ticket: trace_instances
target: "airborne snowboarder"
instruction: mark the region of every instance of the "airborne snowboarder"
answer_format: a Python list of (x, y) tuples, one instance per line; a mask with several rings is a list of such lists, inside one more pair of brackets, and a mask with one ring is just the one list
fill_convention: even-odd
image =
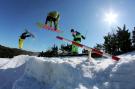
[[(73, 30), (75, 29), (71, 29), (71, 32), (73, 37), (73, 41), (77, 42), (75, 43), (80, 43), (81, 41), (81, 39), (85, 39), (86, 38), (82, 35), (81, 34), (80, 32), (76, 31)], [(74, 54), (78, 54), (78, 46), (77, 46), (73, 44), (72, 44), (71, 48), (71, 52)]]
[(60, 14), (56, 11), (51, 11), (53, 12), (49, 12), (46, 19), (45, 24), (46, 25), (48, 25), (48, 21), (50, 23), (50, 27), (52, 27), (53, 24), (51, 23), (54, 23), (54, 27), (56, 31), (57, 30), (59, 29), (58, 24), (60, 18)]
[(24, 41), (27, 37), (34, 37), (34, 35), (29, 32), (26, 30), (26, 31), (22, 33), (19, 39), (19, 48), (21, 49), (23, 47)]

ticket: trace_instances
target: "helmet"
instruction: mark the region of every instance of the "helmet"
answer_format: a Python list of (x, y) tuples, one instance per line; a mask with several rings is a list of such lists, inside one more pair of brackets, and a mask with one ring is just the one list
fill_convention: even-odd
[(74, 32), (74, 29), (71, 29), (71, 32)]

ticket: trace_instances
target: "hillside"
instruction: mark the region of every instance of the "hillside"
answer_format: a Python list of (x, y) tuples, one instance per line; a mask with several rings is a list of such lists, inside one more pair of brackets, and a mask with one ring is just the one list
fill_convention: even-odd
[(13, 58), (14, 56), (21, 55), (38, 55), (38, 51), (37, 53), (35, 52), (28, 51), (15, 48), (11, 48), (0, 45), (0, 58)]

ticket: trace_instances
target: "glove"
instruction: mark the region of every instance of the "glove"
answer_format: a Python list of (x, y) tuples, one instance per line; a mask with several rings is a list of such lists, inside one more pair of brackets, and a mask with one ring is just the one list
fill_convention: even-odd
[(84, 38), (86, 37), (82, 36), (83, 39), (86, 39)]

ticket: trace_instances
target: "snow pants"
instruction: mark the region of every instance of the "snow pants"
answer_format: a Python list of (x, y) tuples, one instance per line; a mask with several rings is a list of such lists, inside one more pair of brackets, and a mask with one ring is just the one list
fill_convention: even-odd
[(58, 21), (56, 21), (56, 19), (52, 17), (48, 16), (47, 16), (46, 20), (45, 25), (48, 25), (48, 21), (50, 25), (50, 27), (52, 27), (52, 23), (54, 23), (54, 26), (56, 30), (60, 29), (58, 27)]
[[(73, 43), (71, 49), (72, 54), (78, 54), (78, 46), (74, 45)], [(80, 43), (80, 41), (75, 41), (76, 43)]]
[(21, 49), (23, 47), (24, 39), (19, 38), (19, 48)]

